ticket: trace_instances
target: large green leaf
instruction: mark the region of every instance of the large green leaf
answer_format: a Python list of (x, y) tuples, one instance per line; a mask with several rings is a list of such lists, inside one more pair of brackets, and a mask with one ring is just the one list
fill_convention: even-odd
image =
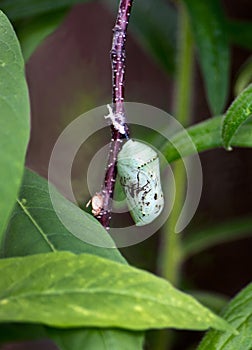
[(238, 330), (239, 334), (235, 335), (229, 332), (222, 333), (215, 331), (211, 331), (206, 335), (197, 350), (212, 350), (210, 349), (219, 350), (252, 350), (252, 331), (251, 333), (252, 325), (252, 284), (249, 284), (246, 288), (239, 293), (230, 303), (226, 309), (221, 315)]
[[(88, 253), (96, 255), (120, 262), (126, 263), (118, 250), (102, 248), (91, 245), (80, 240), (71, 234), (62, 224), (53, 210), (48, 191), (48, 186), (45, 180), (29, 170), (26, 170), (19, 197), (20, 204), (17, 204), (11, 219), (7, 230), (2, 253), (6, 256), (14, 256), (62, 250), (68, 250), (78, 254), (83, 253)], [(38, 332), (30, 331), (28, 326), (23, 325), (17, 326), (9, 325), (8, 338), (5, 340), (6, 332), (0, 332), (0, 341), (20, 340), (20, 334), (22, 334), (24, 339), (41, 337), (41, 331), (44, 337), (51, 337), (63, 350), (67, 349), (76, 350), (82, 349), (80, 346), (85, 339), (86, 349), (94, 349), (100, 339), (104, 340), (102, 345), (98, 349), (105, 350), (109, 349), (106, 344), (111, 343), (111, 349), (118, 349), (120, 346), (120, 342), (131, 344), (131, 350), (140, 350), (143, 339), (143, 335), (136, 332), (132, 333), (111, 330), (81, 329), (60, 331), (56, 329), (49, 328), (45, 330), (41, 326)], [(65, 215), (69, 216), (74, 221), (75, 225), (81, 225), (86, 218), (87, 225), (86, 230), (91, 232), (100, 236), (106, 246), (111, 240), (107, 232), (89, 215), (85, 213), (58, 194), (59, 200), (62, 204), (62, 209)]]
[(222, 135), (223, 143), (226, 148), (230, 148), (232, 138), (237, 131), (240, 126), (244, 123), (244, 121), (250, 117), (252, 113), (252, 83), (247, 88), (243, 90), (240, 94), (234, 101), (228, 109), (225, 116), (222, 129)]
[[(67, 250), (76, 253), (90, 253), (121, 262), (126, 262), (117, 249), (101, 248), (103, 247), (113, 246), (113, 242), (105, 229), (100, 225), (98, 221), (88, 214), (83, 211), (66, 199), (55, 190), (53, 191), (57, 197), (61, 212), (72, 221), (73, 225), (83, 227), (83, 240), (79, 239), (69, 232), (59, 219), (53, 208), (49, 194), (47, 181), (31, 171), (26, 170), (18, 201), (15, 207), (6, 232), (2, 247), (2, 254), (4, 257), (17, 256), (62, 250)], [(85, 242), (85, 236), (90, 242), (90, 236), (97, 236), (97, 242), (99, 246), (92, 245)]]
[(47, 13), (52, 12), (66, 8), (76, 4), (90, 1), (92, 0), (53, 0), (55, 1), (47, 0), (1, 0), (1, 9), (7, 14), (10, 19), (15, 21), (17, 20)]
[[(154, 58), (157, 63), (169, 73), (174, 72), (175, 64), (176, 40), (177, 17), (177, 13), (174, 7), (173, 7), (164, 0), (143, 0), (141, 1), (135, 1), (133, 5), (131, 17), (130, 19), (129, 30), (138, 41), (138, 42), (143, 48), (148, 53)], [(113, 0), (102, 0), (107, 5), (116, 13), (118, 9), (118, 2)]]
[(225, 16), (220, 5), (220, 0), (214, 0), (204, 1), (200, 0), (184, 0), (188, 10), (191, 19), (194, 37), (198, 51), (199, 60), (203, 75), (209, 104), (213, 114), (216, 115), (222, 112), (225, 106), (229, 85), (229, 77), (230, 59), (228, 43), (228, 39), (226, 34), (225, 21)]
[(28, 91), (25, 78), (24, 69), (24, 64), (19, 44), (14, 31), (6, 16), (0, 11), (0, 109), (0, 207), (0, 241), (15, 202), (21, 182), (23, 172), (25, 155), (29, 136), (29, 120), (30, 116)]
[(95, 327), (117, 327), (132, 330), (143, 330), (153, 328), (162, 328), (171, 327), (181, 329), (197, 329), (202, 330), (212, 327), (221, 330), (228, 330), (230, 325), (201, 305), (192, 297), (177, 290), (167, 281), (144, 271), (89, 254), (76, 255), (69, 252), (54, 252), (18, 258), (0, 259), (1, 278), (0, 283), (0, 322), (35, 322), (58, 327), (76, 327), (80, 326)]
[[(170, 142), (160, 145), (159, 149), (162, 151), (168, 161), (171, 162), (183, 157), (191, 155), (195, 153), (195, 151), (200, 152), (224, 146), (223, 145), (221, 135), (221, 129), (223, 121), (223, 116), (218, 116), (204, 121), (198, 124), (194, 125), (183, 131), (179, 132), (169, 139)], [(248, 121), (244, 123), (233, 137), (231, 141), (231, 146), (238, 147), (252, 147), (252, 121), (248, 119)], [(190, 146), (192, 141), (196, 148)], [(187, 135), (191, 136), (189, 139)]]

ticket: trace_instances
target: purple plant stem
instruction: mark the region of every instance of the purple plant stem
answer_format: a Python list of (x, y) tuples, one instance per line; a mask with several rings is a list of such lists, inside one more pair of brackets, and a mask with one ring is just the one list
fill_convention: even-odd
[(110, 51), (112, 70), (112, 110), (116, 119), (123, 128), (124, 132), (122, 133), (116, 128), (115, 124), (111, 123), (111, 138), (110, 149), (104, 182), (102, 190), (103, 202), (103, 207), (101, 213), (97, 218), (108, 231), (110, 225), (112, 205), (112, 202), (117, 171), (116, 164), (118, 154), (121, 148), (123, 139), (130, 137), (126, 121), (124, 105), (124, 94), (125, 72), (125, 48), (127, 28), (133, 0), (120, 0), (119, 8), (115, 26), (113, 30), (113, 36), (111, 52)]

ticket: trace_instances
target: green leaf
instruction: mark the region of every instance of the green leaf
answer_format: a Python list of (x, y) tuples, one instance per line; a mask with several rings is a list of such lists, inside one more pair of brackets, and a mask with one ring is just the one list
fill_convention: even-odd
[(204, 1), (200, 0), (184, 0), (188, 10), (191, 19), (193, 32), (198, 52), (200, 66), (202, 71), (208, 99), (211, 110), (214, 115), (220, 114), (224, 109), (228, 93), (229, 83), (229, 77), (230, 59), (228, 43), (228, 39), (226, 34), (225, 17), (219, 0)]
[(174, 72), (175, 68), (176, 37), (177, 19), (177, 11), (169, 3), (163, 0), (145, 0), (143, 1), (136, 1), (133, 6), (129, 29), (142, 47), (149, 53), (162, 68), (169, 73)]
[(132, 332), (124, 330), (108, 329), (86, 329), (82, 328), (64, 329), (65, 330), (33, 324), (25, 324), (1, 324), (0, 331), (0, 345), (12, 342), (17, 342), (31, 340), (45, 339), (49, 338), (55, 342), (61, 350), (83, 350), (84, 346), (86, 350), (143, 350), (143, 341), (144, 339), (141, 332)]
[[(158, 147), (164, 155), (169, 162), (172, 162), (183, 157), (191, 155), (195, 153), (195, 147), (196, 147), (197, 152), (200, 152), (220, 147), (224, 146), (223, 145), (221, 137), (221, 129), (223, 121), (223, 116), (218, 116), (204, 121), (188, 128), (183, 131), (179, 132), (169, 139), (171, 140), (165, 144), (163, 144)], [(238, 147), (252, 147), (252, 120), (248, 120), (242, 125), (234, 136), (231, 141), (231, 146)], [(196, 146), (192, 148), (192, 143)], [(188, 140), (188, 134), (190, 137)]]
[(251, 350), (252, 346), (252, 331), (251, 333), (252, 325), (252, 284), (249, 284), (246, 288), (241, 291), (230, 303), (222, 314), (223, 317), (239, 331), (239, 334), (235, 335), (230, 332), (221, 333), (216, 331), (211, 331), (206, 335), (197, 350), (234, 350), (238, 349), (245, 350)]
[(251, 82), (252, 84), (252, 57), (249, 57), (246, 61), (241, 67), (238, 73), (234, 87), (234, 92), (235, 96), (238, 96)]
[(91, 0), (53, 0), (55, 1), (47, 0), (1, 0), (1, 9), (7, 14), (10, 19), (14, 21), (33, 16), (39, 15), (64, 9), (73, 5), (80, 3), (85, 3)]
[(124, 264), (114, 262), (110, 260), (87, 254), (75, 255), (68, 252), (56, 252), (17, 258), (0, 259), (1, 276), (0, 285), (0, 322), (24, 322), (41, 323), (55, 327), (113, 327), (131, 330), (143, 330), (153, 328), (164, 328), (169, 327), (181, 329), (194, 329), (202, 330), (212, 327), (221, 330), (228, 330), (230, 325), (201, 305), (192, 297), (177, 290), (167, 281), (145, 272)]
[(1, 113), (0, 124), (0, 209), (1, 216), (0, 225), (0, 242), (2, 239), (2, 235), (5, 228), (14, 205), (22, 178), (26, 150), (29, 137), (29, 122), (30, 116), (28, 91), (25, 78), (24, 69), (24, 64), (19, 44), (14, 31), (7, 17), (0, 11), (0, 35), (1, 39), (0, 44), (0, 109)]
[[(63, 250), (71, 251), (78, 254), (83, 253), (88, 253), (100, 256), (120, 262), (126, 262), (117, 249), (101, 248), (115, 245), (105, 229), (100, 225), (98, 221), (59, 194), (55, 188), (54, 190), (57, 197), (61, 212), (75, 225), (83, 227), (83, 240), (79, 239), (69, 232), (59, 219), (53, 208), (49, 194), (47, 181), (31, 171), (26, 170), (17, 205), (15, 207), (6, 232), (2, 248), (3, 257), (18, 256)], [(91, 235), (96, 237), (98, 246), (92, 245), (85, 242), (85, 236), (89, 242)]]
[(227, 27), (228, 33), (230, 40), (231, 41), (236, 45), (241, 47), (241, 46), (247, 49), (251, 50), (252, 48), (252, 25), (251, 21), (243, 21), (231, 20), (227, 20)]
[[(177, 19), (177, 12), (171, 5), (164, 0), (144, 0), (140, 1), (135, 1), (133, 5), (130, 21), (129, 30), (134, 36), (138, 42), (148, 54), (150, 54), (157, 63), (168, 73), (174, 72), (175, 68), (176, 37)], [(106, 4), (116, 13), (119, 4), (113, 0), (102, 0)]]
[[(126, 262), (117, 249), (109, 249), (97, 247), (84, 242), (72, 235), (62, 224), (53, 210), (49, 194), (47, 181), (30, 171), (26, 170), (22, 186), (19, 197), (20, 204), (16, 205), (6, 233), (3, 249), (3, 255), (8, 256), (14, 256), (31, 254), (51, 251), (53, 246), (53, 250), (68, 250), (78, 254), (83, 253), (88, 253), (96, 255), (119, 262), (126, 263)], [(111, 343), (115, 349), (120, 348), (119, 341), (119, 337), (124, 343), (130, 342), (132, 350), (136, 350), (141, 349), (140, 345), (143, 341), (143, 334), (135, 333), (121, 332), (112, 330), (82, 329), (60, 331), (52, 328), (43, 331), (47, 336), (52, 338), (63, 349), (78, 350), (82, 340), (88, 341), (91, 350), (92, 340), (96, 345), (99, 339), (103, 339), (104, 345), (99, 348), (101, 350), (107, 350), (107, 343)], [(95, 219), (78, 208), (58, 194), (61, 210), (78, 225), (82, 225), (86, 217), (86, 230), (101, 237), (100, 243), (104, 243), (105, 246), (112, 242), (107, 232), (99, 225)], [(15, 332), (8, 332), (10, 341), (12, 336), (14, 341), (22, 331), (23, 324), (19, 332), (15, 337)], [(27, 336), (34, 335), (33, 331), (25, 331), (28, 327), (26, 325), (23, 333)], [(13, 329), (17, 332), (17, 326)], [(0, 342), (2, 337), (0, 332)], [(31, 339), (27, 337), (23, 339)]]
[(202, 230), (194, 232), (189, 233), (183, 240), (183, 253), (184, 259), (187, 259), (193, 255), (197, 254), (216, 245), (224, 243), (229, 242), (251, 236), (252, 224), (252, 219), (249, 217), (240, 218), (227, 221), (229, 222), (219, 223), (211, 227), (211, 226)]
[(59, 26), (66, 14), (66, 10), (55, 12), (39, 16), (25, 21), (25, 25), (21, 25), (17, 26), (17, 33), (20, 43), (24, 59), (27, 61), (38, 46), (42, 43), (44, 39), (52, 33)]
[(76, 329), (66, 331), (57, 329), (47, 328), (48, 334), (53, 341), (58, 345), (61, 350), (83, 350), (84, 344), (86, 350), (130, 350), (143, 350), (143, 338), (140, 332), (131, 332), (123, 330), (115, 330), (117, 329), (109, 330), (109, 329), (104, 331), (101, 329), (95, 332), (89, 329), (84, 330)]
[(252, 112), (252, 84), (250, 84), (234, 101), (228, 109), (225, 116), (222, 129), (222, 137), (224, 146), (228, 149), (230, 148), (230, 143), (232, 138), (242, 123), (251, 116)]

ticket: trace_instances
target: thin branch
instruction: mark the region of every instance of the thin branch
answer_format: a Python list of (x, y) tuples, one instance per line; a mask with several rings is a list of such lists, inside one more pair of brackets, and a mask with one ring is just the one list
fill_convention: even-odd
[(112, 48), (110, 53), (112, 69), (112, 109), (107, 117), (111, 118), (112, 121), (111, 126), (111, 137), (110, 150), (108, 158), (107, 168), (102, 189), (102, 209), (97, 217), (97, 218), (106, 229), (109, 229), (111, 215), (113, 194), (117, 172), (116, 163), (118, 154), (121, 148), (123, 139), (129, 138), (129, 131), (126, 122), (124, 103), (125, 66), (125, 48), (127, 28), (133, 0), (120, 0), (119, 8), (115, 26), (113, 32)]

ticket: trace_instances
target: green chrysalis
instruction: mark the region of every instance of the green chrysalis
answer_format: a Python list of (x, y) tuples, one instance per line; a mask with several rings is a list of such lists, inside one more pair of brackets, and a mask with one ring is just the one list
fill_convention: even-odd
[(123, 146), (118, 155), (117, 166), (121, 184), (124, 190), (129, 208), (132, 216), (137, 226), (142, 226), (150, 223), (156, 219), (160, 214), (164, 206), (164, 198), (161, 186), (159, 158), (157, 152), (152, 148), (146, 144), (138, 141), (128, 140)]

